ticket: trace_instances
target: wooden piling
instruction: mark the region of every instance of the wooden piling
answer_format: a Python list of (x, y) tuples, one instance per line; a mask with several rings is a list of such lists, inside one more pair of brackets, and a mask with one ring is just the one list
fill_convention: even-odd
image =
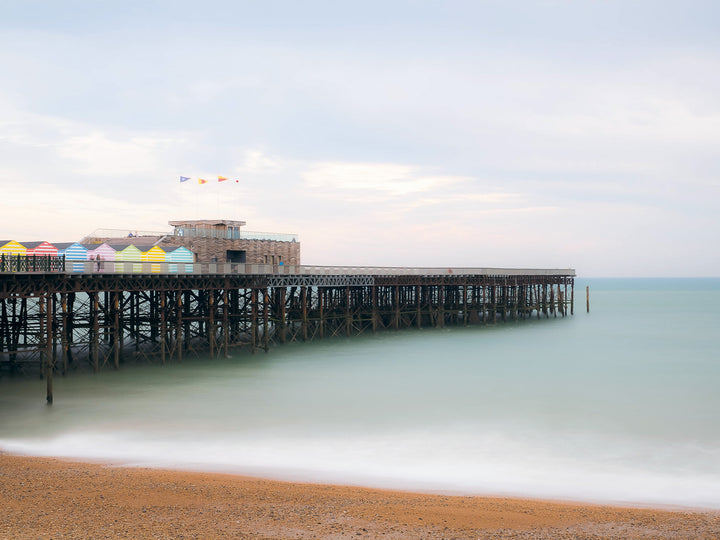
[(586, 312), (589, 313), (590, 309), (589, 289), (589, 286), (586, 286)]
[(113, 342), (114, 364), (114, 369), (119, 370), (121, 345), (123, 337), (120, 322), (120, 308), (121, 304), (120, 300), (121, 292), (115, 292), (113, 295)]

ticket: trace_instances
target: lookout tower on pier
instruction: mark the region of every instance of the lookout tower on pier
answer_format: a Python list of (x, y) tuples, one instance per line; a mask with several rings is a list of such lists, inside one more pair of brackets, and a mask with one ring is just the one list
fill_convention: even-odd
[(300, 265), (300, 244), (295, 234), (251, 232), (242, 230), (247, 222), (234, 220), (198, 220), (170, 221), (173, 230), (158, 243), (162, 247), (186, 247), (196, 254), (198, 262), (239, 263), (285, 265)]

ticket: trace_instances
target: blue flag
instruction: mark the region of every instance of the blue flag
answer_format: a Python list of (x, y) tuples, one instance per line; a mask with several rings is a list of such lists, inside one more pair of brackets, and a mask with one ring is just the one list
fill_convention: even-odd
[(180, 182), (185, 182), (191, 179), (189, 178), (191, 177), (188, 177), (180, 176)]

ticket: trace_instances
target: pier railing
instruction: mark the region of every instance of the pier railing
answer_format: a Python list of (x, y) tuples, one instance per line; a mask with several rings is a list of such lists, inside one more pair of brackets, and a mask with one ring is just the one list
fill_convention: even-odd
[(421, 276), (464, 275), (510, 276), (515, 275), (536, 276), (542, 275), (575, 276), (575, 271), (571, 269), (543, 269), (471, 267), (411, 267), (351, 266), (287, 265), (227, 263), (154, 262), (150, 261), (78, 261), (57, 257), (12, 256), (2, 255), (0, 259), (0, 273), (60, 273), (77, 275), (96, 274), (116, 274), (120, 275), (139, 274), (176, 275), (313, 275), (317, 276), (330, 275), (355, 276)]

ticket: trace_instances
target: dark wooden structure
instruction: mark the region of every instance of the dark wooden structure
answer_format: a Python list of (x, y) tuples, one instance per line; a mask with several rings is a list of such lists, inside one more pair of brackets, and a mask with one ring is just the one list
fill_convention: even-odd
[(319, 267), (289, 267), (279, 274), (262, 267), (263, 273), (124, 274), (111, 273), (15, 272), (0, 273), (0, 374), (39, 373), (48, 380), (48, 402), (52, 402), (52, 375), (85, 367), (97, 371), (108, 368), (117, 369), (130, 360), (173, 362), (200, 351), (211, 356), (229, 355), (233, 349), (264, 350), (281, 343), (394, 329), (491, 323), (535, 317), (561, 317), (573, 312), (574, 270), (495, 270), (483, 272), (459, 269), (380, 269), (331, 269)]

